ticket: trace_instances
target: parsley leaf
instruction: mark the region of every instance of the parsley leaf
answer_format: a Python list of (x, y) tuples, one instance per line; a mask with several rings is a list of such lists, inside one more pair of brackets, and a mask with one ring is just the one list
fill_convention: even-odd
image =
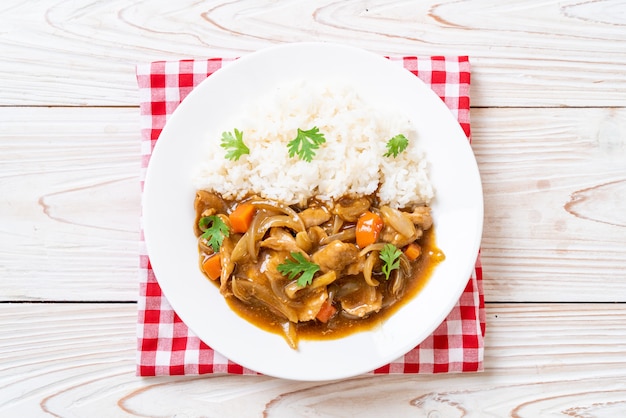
[(394, 159), (400, 153), (406, 149), (408, 145), (408, 139), (402, 134), (398, 134), (389, 140), (386, 145), (387, 151), (383, 156), (385, 157), (389, 157), (393, 155)]
[(198, 225), (201, 231), (203, 231), (201, 238), (207, 241), (207, 243), (215, 252), (219, 252), (221, 246), (225, 237), (228, 237), (230, 232), (228, 226), (217, 216), (214, 215), (200, 218)]
[(311, 162), (315, 154), (314, 150), (318, 149), (320, 145), (326, 142), (326, 140), (323, 133), (320, 133), (318, 127), (313, 127), (312, 129), (304, 131), (299, 128), (298, 129), (296, 138), (288, 143), (289, 157), (293, 157), (296, 153), (303, 161)]
[(379, 258), (385, 263), (382, 267), (382, 271), (385, 275), (388, 281), (391, 271), (399, 268), (400, 264), (400, 259), (401, 251), (397, 247), (392, 244), (387, 243), (383, 248), (380, 253)]
[(295, 260), (286, 259), (285, 262), (278, 265), (277, 270), (283, 275), (288, 275), (289, 279), (294, 279), (298, 274), (302, 273), (298, 279), (297, 283), (300, 288), (312, 283), (313, 275), (320, 270), (320, 266), (307, 260), (300, 252), (291, 252), (290, 255)]
[(237, 161), (242, 155), (251, 153), (250, 152), (249, 148), (244, 144), (243, 139), (243, 132), (242, 132), (235, 128), (234, 131), (234, 135), (230, 132), (223, 132), (220, 146), (227, 151), (225, 158)]

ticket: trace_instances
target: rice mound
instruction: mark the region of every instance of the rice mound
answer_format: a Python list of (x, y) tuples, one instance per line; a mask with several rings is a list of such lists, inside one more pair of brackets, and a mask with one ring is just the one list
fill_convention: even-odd
[[(427, 174), (427, 164), (420, 149), (415, 129), (408, 117), (368, 103), (349, 84), (336, 82), (322, 83), (302, 81), (279, 86), (269, 95), (250, 105), (220, 130), (209, 133), (207, 158), (196, 174), (194, 181), (196, 188), (215, 192), (232, 201), (253, 194), (291, 204), (301, 203), (312, 197), (327, 201), (336, 200), (344, 196), (370, 195), (376, 192), (381, 203), (397, 208), (430, 203), (434, 193)], [(289, 157), (287, 144), (296, 137), (298, 128), (307, 130), (316, 127), (325, 135), (326, 142), (320, 146), (311, 162), (301, 161), (298, 156)], [(220, 145), (221, 133), (236, 128), (243, 132), (243, 141), (251, 151), (234, 162), (225, 158), (226, 151)], [(410, 140), (407, 149), (396, 157), (385, 157), (387, 140), (401, 133)]]

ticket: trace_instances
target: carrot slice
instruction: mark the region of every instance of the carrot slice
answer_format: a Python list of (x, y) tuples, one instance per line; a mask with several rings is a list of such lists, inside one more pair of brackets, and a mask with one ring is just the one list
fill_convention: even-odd
[(249, 228), (252, 222), (255, 212), (255, 208), (252, 204), (248, 203), (244, 203), (237, 206), (233, 212), (229, 215), (229, 219), (231, 224), (232, 232), (235, 233), (245, 233)]
[(205, 260), (202, 264), (202, 268), (209, 278), (213, 280), (216, 280), (220, 278), (222, 267), (221, 262), (221, 258), (220, 254), (215, 254)]
[(404, 252), (407, 258), (411, 261), (415, 261), (421, 254), (421, 248), (418, 244), (414, 243), (410, 243), (405, 247)]
[(378, 215), (369, 211), (367, 211), (358, 218), (355, 233), (356, 231), (356, 240), (357, 244), (360, 248), (364, 248), (367, 246), (376, 242), (384, 224), (382, 218)]
[(320, 309), (320, 310), (316, 316), (316, 319), (323, 323), (327, 323), (330, 318), (337, 312), (337, 309), (330, 303), (326, 300), (322, 305)]

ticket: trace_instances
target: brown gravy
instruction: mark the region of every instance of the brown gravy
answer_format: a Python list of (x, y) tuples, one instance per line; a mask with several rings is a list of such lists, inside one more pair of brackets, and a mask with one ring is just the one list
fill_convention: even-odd
[[(413, 276), (407, 286), (405, 293), (401, 299), (389, 307), (383, 308), (377, 313), (366, 318), (352, 319), (337, 314), (327, 323), (322, 323), (318, 321), (297, 322), (296, 326), (299, 339), (310, 340), (326, 340), (342, 338), (354, 333), (373, 329), (383, 322), (419, 293), (431, 276), (434, 269), (445, 258), (442, 252), (437, 248), (434, 227), (425, 231), (420, 241), (423, 251), (422, 255), (413, 266)], [(228, 304), (233, 311), (246, 320), (258, 327), (269, 332), (283, 335), (282, 323), (276, 321), (276, 316), (266, 308), (260, 305), (247, 305), (232, 295), (226, 298)]]

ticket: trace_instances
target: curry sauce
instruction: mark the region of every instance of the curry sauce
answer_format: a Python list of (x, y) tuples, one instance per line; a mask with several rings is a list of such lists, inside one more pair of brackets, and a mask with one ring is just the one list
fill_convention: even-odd
[(335, 339), (360, 331), (372, 329), (388, 318), (423, 288), (436, 265), (444, 259), (443, 253), (437, 248), (430, 207), (423, 205), (399, 209), (379, 204), (374, 196), (346, 197), (332, 203), (311, 199), (298, 205), (289, 205), (251, 195), (242, 201), (227, 201), (217, 194), (199, 191), (195, 201), (196, 219), (194, 227), (198, 242), (201, 271), (216, 284), (232, 310), (251, 323), (262, 329), (282, 335), (292, 348), (297, 348), (299, 339)]
[[(357, 332), (372, 330), (391, 316), (400, 308), (418, 294), (428, 281), (437, 265), (446, 258), (438, 247), (437, 249), (434, 228), (431, 228), (425, 232), (421, 242), (423, 250), (423, 255), (415, 266), (413, 276), (409, 282), (403, 297), (397, 303), (382, 309), (377, 313), (364, 318), (349, 318), (338, 314), (325, 323), (314, 320), (296, 324), (297, 332), (300, 339), (313, 340), (325, 340), (341, 338)], [(255, 305), (245, 304), (235, 297), (227, 297), (226, 301), (232, 310), (247, 321), (264, 330), (281, 335), (283, 334), (283, 327), (282, 322), (276, 320), (276, 315), (267, 308), (261, 305)]]

